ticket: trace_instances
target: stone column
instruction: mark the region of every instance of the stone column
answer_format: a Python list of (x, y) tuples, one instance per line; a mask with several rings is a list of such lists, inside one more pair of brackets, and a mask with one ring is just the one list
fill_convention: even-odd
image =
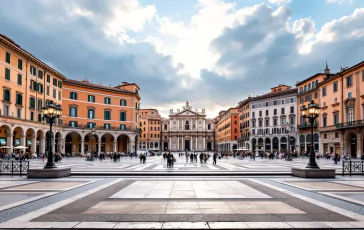
[(65, 138), (62, 138), (61, 141), (61, 148), (60, 149), (62, 153), (66, 153), (65, 150), (66, 152), (65, 148), (66, 142), (65, 143)]
[[(197, 144), (198, 138), (197, 134), (195, 137), (195, 150), (197, 150), (198, 146)], [(197, 123), (196, 124), (197, 126)]]
[(39, 138), (39, 144), (40, 152), (41, 154), (45, 154), (45, 137), (43, 136)]
[(135, 147), (135, 141), (133, 140), (134, 141), (129, 141), (129, 151), (132, 152), (134, 151), (133, 146)]
[(7, 139), (6, 143), (7, 141), (7, 146), (10, 147), (12, 148), (7, 149), (7, 153), (10, 154), (13, 152), (13, 140), (14, 134), (12, 133), (7, 133)]
[(168, 145), (170, 151), (171, 149), (172, 151), (172, 145), (171, 136), (169, 136), (169, 147)]
[(182, 152), (185, 148), (184, 143), (185, 145), (184, 140), (184, 136), (181, 137), (182, 141), (181, 139)]
[(361, 133), (357, 133), (357, 158), (360, 159), (361, 159), (362, 153), (362, 142)]
[(84, 139), (82, 139), (81, 142), (81, 154), (84, 154)]
[(278, 140), (278, 155), (281, 151), (281, 137), (279, 137)]
[(101, 138), (98, 138), (98, 153), (101, 153)]
[(34, 154), (36, 151), (36, 136), (34, 135), (35, 136), (31, 136), (31, 154)]
[(177, 149), (179, 152), (180, 148), (179, 143), (180, 141), (179, 136), (177, 136)]
[[(203, 136), (203, 146), (202, 150), (205, 150), (206, 148), (206, 142), (205, 144), (206, 140), (206, 138), (207, 137)], [(205, 124), (205, 121), (204, 122)]]
[(117, 152), (117, 141), (114, 141), (113, 150), (113, 152)]

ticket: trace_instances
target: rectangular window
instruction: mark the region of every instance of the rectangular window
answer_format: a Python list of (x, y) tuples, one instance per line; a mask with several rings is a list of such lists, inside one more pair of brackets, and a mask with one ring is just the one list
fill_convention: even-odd
[[(120, 121), (126, 121), (126, 112), (120, 112)], [(151, 126), (151, 128), (152, 128), (152, 127)]]
[(120, 124), (120, 129), (122, 130), (126, 130), (126, 125), (124, 124)]
[(311, 83), (308, 83), (308, 91), (311, 90)]
[(42, 114), (38, 114), (38, 119), (37, 120), (38, 122), (42, 122)]
[(252, 116), (254, 119), (255, 115), (255, 112), (252, 112)]
[(34, 66), (30, 66), (30, 71), (33, 76), (36, 76), (36, 68)]
[(334, 116), (334, 125), (337, 125), (339, 123), (339, 119), (337, 118), (339, 118), (339, 114), (337, 113), (335, 113)]
[(327, 125), (327, 117), (325, 116), (323, 116), (323, 127), (326, 127)]
[(18, 74), (18, 78), (17, 83), (18, 85), (22, 85), (22, 75), (20, 74)]
[(20, 119), (21, 119), (22, 112), (21, 108), (18, 108), (17, 111), (17, 118)]
[(10, 56), (10, 53), (6, 52), (6, 61), (9, 65), (10, 63), (10, 58), (11, 60)]
[(269, 110), (266, 110), (266, 116), (269, 116)]
[(30, 120), (33, 121), (34, 121), (34, 112), (32, 110), (30, 113)]
[(285, 108), (281, 108), (281, 114), (285, 114)]
[(126, 100), (122, 100), (121, 98), (120, 102), (120, 106), (126, 106)]
[(324, 139), (327, 139), (327, 134), (324, 134)]
[(107, 97), (105, 97), (104, 100), (104, 104), (111, 104), (111, 99)]
[(47, 82), (50, 83), (50, 80), (51, 78), (49, 74), (47, 74)]
[(62, 88), (62, 83), (59, 79), (58, 83), (58, 87), (61, 88)]
[(347, 87), (351, 87), (352, 85), (352, 75), (351, 75), (347, 77), (346, 80), (346, 85)]
[(50, 94), (50, 86), (47, 86), (46, 91), (47, 96), (51, 95)]
[(30, 109), (35, 109), (35, 98), (34, 97), (30, 97)]
[(69, 124), (70, 127), (78, 127), (78, 122), (74, 121), (70, 121)]
[(339, 138), (339, 133), (337, 132), (335, 132), (335, 138)]
[(59, 90), (58, 95), (58, 100), (61, 100), (61, 92)]
[(259, 116), (262, 116), (262, 111), (259, 111)]
[(318, 92), (314, 92), (314, 98), (317, 99), (318, 97)]
[(40, 69), (38, 72), (38, 78), (43, 79), (43, 73)]
[(88, 95), (88, 102), (93, 102), (94, 104), (95, 100), (95, 96), (93, 95)]
[(95, 118), (95, 111), (93, 109), (89, 109), (88, 112), (88, 118), (93, 119)]
[(323, 87), (322, 90), (322, 95), (323, 97), (326, 96), (326, 87)]
[(292, 115), (290, 118), (290, 124), (294, 124), (295, 122), (294, 121), (294, 117)]
[(334, 82), (333, 85), (333, 92), (337, 92), (338, 90), (338, 82)]
[(5, 69), (5, 79), (10, 81), (10, 69), (6, 68)]
[(111, 120), (111, 115), (109, 110), (105, 110), (104, 113), (104, 120)]
[(364, 69), (362, 72), (362, 81), (364, 81)]
[(76, 107), (70, 107), (70, 115), (69, 113), (70, 117), (77, 117), (77, 112), (78, 112)]
[(38, 99), (38, 105), (37, 103), (38, 109), (38, 110), (42, 110), (43, 105), (42, 104), (42, 100), (40, 99)]
[(37, 90), (39, 93), (43, 93), (44, 92), (43, 85), (39, 83), (38, 84)]
[(294, 106), (291, 106), (290, 109), (290, 113), (293, 114), (294, 114)]
[(53, 78), (53, 86), (57, 86), (57, 79), (55, 78)]
[(17, 93), (16, 96), (16, 104), (18, 105), (22, 105), (22, 94)]
[(77, 93), (75, 92), (70, 92), (70, 99), (77, 100)]
[(22, 70), (23, 68), (22, 69), (23, 64), (21, 59), (18, 59), (18, 69)]
[(104, 125), (104, 129), (110, 129), (110, 124), (105, 123)]
[(87, 125), (88, 128), (94, 128), (95, 127), (95, 123), (93, 122), (88, 122)]

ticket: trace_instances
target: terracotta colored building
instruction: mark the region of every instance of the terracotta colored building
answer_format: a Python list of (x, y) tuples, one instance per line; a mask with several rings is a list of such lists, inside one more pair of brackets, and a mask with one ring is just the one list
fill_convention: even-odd
[(252, 98), (253, 97), (249, 97), (243, 101), (239, 102), (238, 109), (239, 107), (239, 125), (240, 135), (238, 141), (238, 148), (242, 148), (249, 149), (250, 147), (250, 142), (249, 138), (250, 134), (250, 102)]
[(363, 155), (364, 137), (364, 61), (349, 68), (343, 68), (336, 74), (329, 75), (318, 84), (321, 94), (320, 106), (321, 108), (319, 128), (320, 132), (320, 152), (325, 153), (349, 154), (354, 158), (359, 158)]
[[(57, 104), (61, 104), (63, 84), (66, 77), (49, 66), (34, 56), (12, 40), (5, 36), (0, 34), (0, 84), (2, 92), (0, 94), (0, 146), (7, 146), (11, 147), (22, 146), (29, 147), (24, 151), (34, 153), (46, 153), (48, 144), (51, 140), (49, 133), (49, 124), (42, 120), (42, 109), (48, 102), (52, 100)], [(58, 119), (55, 124), (52, 142), (55, 147), (54, 151), (61, 151), (62, 134), (61, 129), (61, 119)], [(0, 150), (4, 152), (5, 148)]]
[(161, 150), (161, 144), (160, 146), (161, 140), (161, 117), (157, 109), (140, 109), (139, 114), (139, 120), (141, 131), (141, 135), (139, 145), (139, 149), (148, 150)]
[(85, 153), (90, 151), (105, 152), (128, 152), (135, 151), (138, 145), (139, 123), (139, 116), (138, 116), (140, 105), (139, 87), (134, 83), (130, 83), (124, 82), (120, 85), (114, 87), (91, 83), (87, 80), (79, 81), (67, 79), (64, 83), (62, 103), (63, 111), (63, 136), (65, 137), (64, 148), (66, 153)]
[(314, 147), (315, 151), (319, 151), (320, 141), (320, 136), (318, 128), (319, 128), (320, 119), (318, 118), (314, 124), (314, 128), (315, 128), (313, 137), (311, 137), (311, 132), (310, 125), (307, 119), (304, 119), (301, 115), (301, 106), (305, 105), (307, 109), (307, 106), (312, 99), (317, 104), (321, 104), (321, 97), (322, 93), (320, 90), (319, 84), (324, 81), (325, 78), (329, 78), (331, 76), (330, 71), (327, 66), (323, 73), (318, 73), (304, 80), (297, 83), (296, 86), (298, 90), (297, 101), (297, 117), (299, 137), (299, 141), (298, 146), (299, 144), (298, 152), (299, 154), (303, 153), (307, 153), (310, 149), (311, 145), (311, 139), (314, 138)]
[(231, 108), (226, 111), (221, 111), (218, 116), (214, 119), (215, 127), (215, 138), (216, 146), (218, 151), (232, 151), (238, 148), (238, 139), (240, 135), (239, 108)]

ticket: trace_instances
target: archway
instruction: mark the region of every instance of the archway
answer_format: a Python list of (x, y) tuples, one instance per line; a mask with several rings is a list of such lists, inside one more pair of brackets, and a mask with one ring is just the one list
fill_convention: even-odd
[[(16, 127), (13, 131), (13, 147), (21, 146), (25, 146), (26, 145), (25, 140), (25, 133), (23, 129), (24, 128), (17, 126), (19, 127)], [(24, 151), (23, 149), (22, 151)]]
[(237, 148), (237, 144), (233, 144), (233, 150), (236, 150)]
[(158, 142), (155, 142), (154, 147), (156, 149), (158, 149)]
[(252, 140), (252, 150), (255, 154), (256, 146), (256, 140), (254, 137)]
[(281, 152), (282, 151), (286, 152), (287, 148), (287, 137), (281, 137), (280, 144), (281, 148)]
[(38, 157), (39, 157), (43, 154), (45, 153), (45, 139), (44, 132), (42, 130), (38, 130), (36, 134), (36, 152)]
[(93, 134), (92, 132), (85, 135), (84, 140), (84, 150), (86, 153), (89, 152), (94, 153), (98, 153), (99, 147), (99, 138), (97, 134)]
[(117, 141), (117, 150), (118, 152), (122, 152), (126, 153), (130, 151), (128, 147), (129, 141), (129, 137), (127, 136), (128, 135), (122, 134), (118, 136)]
[(107, 133), (101, 136), (101, 153), (112, 152), (117, 152), (118, 150), (117, 143), (114, 147), (114, 138), (111, 134)]
[(263, 151), (263, 138), (259, 138), (258, 141), (258, 146), (257, 144), (258, 150), (259, 151)]
[(207, 142), (207, 151), (211, 151), (212, 149), (212, 143), (211, 142)]
[(163, 147), (164, 151), (168, 150), (168, 142), (164, 142), (163, 145)]
[[(10, 140), (11, 132), (11, 128), (7, 125), (2, 125), (0, 128), (0, 147), (3, 146), (11, 146)], [(10, 153), (11, 151), (11, 149), (5, 150), (7, 149), (0, 149), (0, 153), (2, 154), (6, 154), (6, 152)]]
[(304, 135), (300, 135), (300, 139), (299, 137), (300, 143), (300, 152), (302, 155), (305, 151), (305, 136)]
[(274, 151), (278, 152), (279, 150), (279, 139), (276, 137), (274, 137), (273, 140), (273, 151)]
[(29, 128), (28, 130), (27, 128), (26, 135), (26, 142), (25, 147), (27, 147), (26, 152), (35, 153), (36, 149), (36, 137), (35, 130), (31, 128)]
[(271, 149), (271, 142), (270, 138), (265, 138), (265, 149), (266, 151), (270, 151)]
[(67, 134), (65, 138), (65, 153), (72, 153), (79, 154), (81, 151), (81, 136), (79, 133), (75, 132), (71, 132)]
[(351, 132), (346, 135), (346, 137), (347, 137), (345, 142), (346, 146), (345, 148), (346, 154), (350, 154), (352, 158), (357, 158), (357, 137), (355, 133)]

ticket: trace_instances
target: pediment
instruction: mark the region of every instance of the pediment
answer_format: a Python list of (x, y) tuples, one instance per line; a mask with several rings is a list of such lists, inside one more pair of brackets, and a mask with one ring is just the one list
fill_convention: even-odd
[(184, 110), (176, 114), (173, 115), (176, 116), (197, 116), (195, 115), (200, 116), (204, 116), (202, 115), (197, 113), (190, 110)]

